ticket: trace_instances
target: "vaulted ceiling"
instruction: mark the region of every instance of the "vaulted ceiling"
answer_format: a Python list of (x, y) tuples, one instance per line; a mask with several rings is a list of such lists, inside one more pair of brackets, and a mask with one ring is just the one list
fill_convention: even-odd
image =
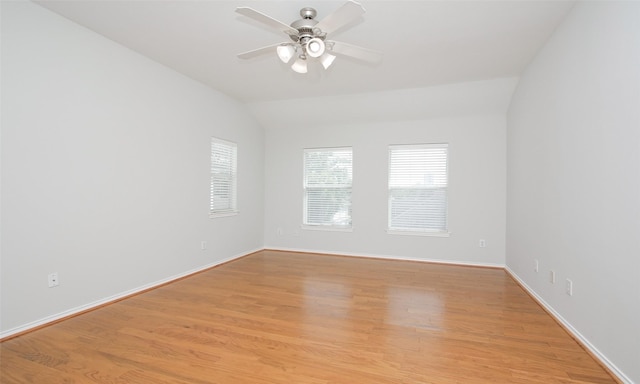
[(97, 0), (77, 0), (69, 1), (47, 0), (36, 3), (152, 59), (243, 102), (257, 102), (418, 88), (452, 83), (518, 76), (560, 23), (574, 4), (570, 1), (513, 0), (505, 1), (381, 1), (361, 0), (366, 12), (361, 20), (336, 32), (331, 38), (340, 41), (382, 51), (385, 57), (378, 65), (367, 64), (340, 56), (327, 71), (312, 71), (305, 75), (297, 74), (278, 59), (275, 53), (250, 60), (236, 58), (237, 53), (289, 40), (285, 34), (272, 31), (233, 11), (238, 6), (249, 6), (287, 24), (299, 18), (299, 10), (304, 7), (315, 7), (318, 21), (342, 5), (344, 1), (298, 0), (290, 1), (220, 0), (201, 1), (179, 0), (146, 1), (134, 0), (103, 1)]

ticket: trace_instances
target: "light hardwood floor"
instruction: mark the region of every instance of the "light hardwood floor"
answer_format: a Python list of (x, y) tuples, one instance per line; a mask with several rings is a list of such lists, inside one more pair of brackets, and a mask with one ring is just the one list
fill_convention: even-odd
[(183, 383), (258, 384), (393, 383), (611, 383), (615, 380), (502, 270), (411, 262), (267, 251), (262, 251), (196, 275), (4, 342), (0, 345), (1, 383)]

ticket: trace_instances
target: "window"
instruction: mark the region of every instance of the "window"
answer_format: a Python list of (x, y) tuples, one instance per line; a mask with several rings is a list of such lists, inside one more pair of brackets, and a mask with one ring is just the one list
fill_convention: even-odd
[(422, 145), (394, 145), (389, 147), (389, 162), (388, 229), (391, 232), (447, 236), (447, 193), (448, 177), (447, 173), (448, 144), (424, 144)]
[(352, 228), (351, 211), (352, 165), (352, 148), (322, 148), (320, 149), (304, 149), (304, 210), (303, 225), (312, 228), (337, 229), (348, 229)]
[(211, 139), (211, 173), (210, 196), (210, 217), (216, 217), (236, 214), (237, 194), (237, 173), (236, 169), (237, 159), (237, 145), (234, 143), (215, 138)]

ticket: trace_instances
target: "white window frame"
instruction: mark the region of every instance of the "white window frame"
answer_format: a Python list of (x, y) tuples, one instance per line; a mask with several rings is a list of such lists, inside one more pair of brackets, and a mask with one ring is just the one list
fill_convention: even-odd
[[(211, 142), (210, 186), (210, 210), (209, 214), (210, 218), (214, 218), (237, 215), (237, 145), (236, 143), (212, 137)], [(218, 193), (221, 190), (227, 190), (226, 194)]]
[[(353, 230), (351, 207), (351, 197), (353, 174), (353, 151), (352, 147), (331, 147), (327, 148), (308, 148), (303, 150), (303, 218), (302, 229), (320, 230), (341, 231), (349, 232)], [(322, 153), (337, 152), (349, 153), (351, 161), (347, 170), (349, 177), (348, 183), (339, 183), (319, 184), (315, 185), (310, 182), (308, 155), (312, 153)], [(336, 219), (335, 215), (337, 215), (343, 211), (337, 212), (332, 218), (332, 222), (310, 222), (309, 213), (309, 205), (310, 201), (309, 196), (314, 192), (332, 190), (342, 190), (347, 193), (348, 199), (346, 210), (346, 218), (343, 214)], [(339, 223), (334, 220), (342, 220), (343, 223)], [(345, 219), (348, 223), (344, 223)], [(344, 172), (344, 169), (339, 172)]]
[[(389, 145), (388, 150), (388, 213), (387, 234), (449, 237), (450, 233), (448, 229), (448, 209), (449, 147), (448, 143), (439, 143), (437, 144), (417, 144)], [(393, 217), (394, 201), (394, 196), (400, 191), (432, 191), (436, 193), (444, 193), (444, 201), (442, 205), (436, 206), (438, 210), (443, 211), (443, 225), (437, 226), (429, 226), (429, 220), (425, 220), (425, 227), (420, 227), (412, 225), (400, 226), (397, 219)], [(393, 156), (394, 151), (419, 152), (431, 151), (442, 152), (443, 149), (445, 153), (444, 171), (441, 164), (436, 165), (422, 173), (422, 171), (416, 171), (420, 166), (415, 167), (407, 166), (400, 172), (398, 160), (394, 161)], [(411, 178), (415, 179), (415, 185), (407, 185)], [(416, 164), (420, 163), (424, 166), (424, 161), (416, 158)], [(405, 181), (400, 181), (401, 173), (405, 173)]]

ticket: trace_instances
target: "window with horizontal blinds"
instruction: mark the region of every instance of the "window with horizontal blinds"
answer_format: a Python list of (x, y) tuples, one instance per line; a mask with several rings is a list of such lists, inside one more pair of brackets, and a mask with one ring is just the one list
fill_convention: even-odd
[(216, 138), (212, 138), (211, 143), (211, 172), (210, 195), (210, 216), (213, 217), (237, 214), (237, 144)]
[(447, 223), (448, 154), (448, 144), (422, 144), (420, 145), (397, 145), (389, 146), (389, 166), (388, 227), (389, 231), (409, 232), (427, 234), (448, 234)]
[(352, 148), (320, 148), (318, 149), (304, 149), (304, 190), (303, 225), (321, 228), (337, 228), (348, 229), (352, 227), (351, 212), (352, 166)]

